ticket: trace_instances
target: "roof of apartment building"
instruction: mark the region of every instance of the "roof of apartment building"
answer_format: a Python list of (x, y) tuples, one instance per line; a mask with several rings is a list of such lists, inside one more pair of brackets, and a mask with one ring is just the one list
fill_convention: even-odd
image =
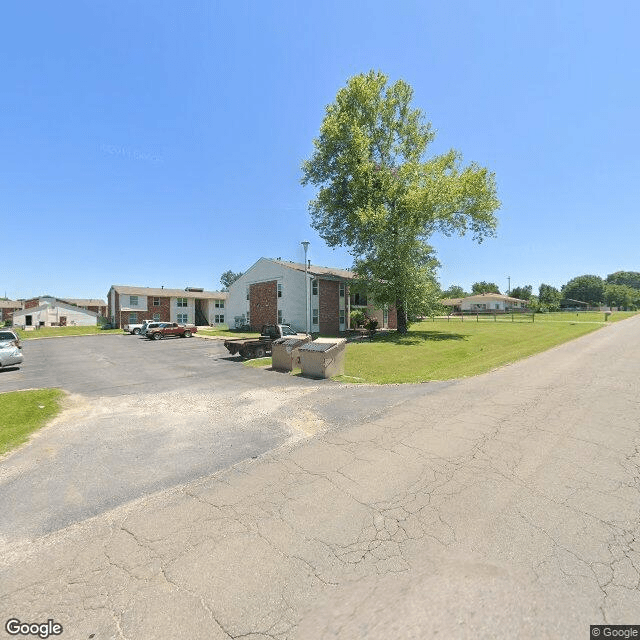
[[(309, 265), (307, 268), (307, 272), (312, 275), (330, 277), (342, 279), (355, 279), (355, 273), (349, 270), (326, 267), (314, 265)], [(303, 272), (305, 271), (305, 267), (304, 263), (297, 263), (280, 260), (271, 260), (276, 263)]]
[(86, 306), (106, 306), (106, 302), (104, 300), (96, 299), (78, 299), (64, 298), (59, 300), (81, 307)]
[(22, 308), (23, 303), (21, 301), (7, 300), (0, 300), (0, 308), (8, 308), (13, 309)]
[(115, 290), (118, 294), (135, 295), (143, 295), (157, 297), (174, 297), (204, 299), (225, 299), (229, 296), (227, 292), (215, 291), (207, 291), (190, 287), (185, 289), (174, 289), (162, 288), (141, 287), (121, 285), (112, 285), (111, 289)]
[[(76, 311), (91, 316), (96, 317), (99, 315), (92, 311), (80, 308), (75, 305), (56, 298), (56, 304), (53, 306), (69, 310), (70, 311)], [(45, 303), (36, 307), (32, 307), (27, 309), (21, 309), (18, 311), (14, 312), (14, 318), (24, 315), (30, 315), (36, 312), (52, 308), (52, 304)]]

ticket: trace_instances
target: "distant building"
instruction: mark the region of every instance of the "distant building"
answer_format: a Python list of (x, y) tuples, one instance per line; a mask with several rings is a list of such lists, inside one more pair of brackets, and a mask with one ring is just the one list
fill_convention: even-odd
[(4, 300), (0, 300), (0, 323), (4, 324), (7, 321), (11, 321), (14, 312), (19, 310), (23, 308), (23, 301)]
[(106, 302), (104, 300), (96, 299), (83, 299), (61, 298), (48, 295), (42, 295), (37, 297), (31, 298), (24, 301), (24, 307), (25, 309), (37, 307), (43, 304), (51, 303), (57, 300), (95, 313), (99, 316), (102, 317), (106, 316), (107, 306)]
[(462, 312), (471, 313), (500, 313), (521, 312), (526, 310), (528, 301), (496, 293), (483, 293), (462, 298), (444, 299), (440, 301), (443, 306), (450, 308), (452, 313), (458, 313)]
[[(59, 299), (49, 296), (43, 296), (42, 301), (34, 305), (33, 300), (25, 301), (25, 308), (14, 312), (12, 320), (13, 325), (21, 328), (36, 327), (69, 326), (97, 326), (98, 314), (92, 311), (86, 310)], [(31, 306), (26, 306), (27, 301)]]
[(377, 318), (379, 328), (397, 328), (395, 309), (378, 309), (363, 295), (350, 293), (350, 287), (355, 277), (354, 273), (348, 270), (312, 265), (307, 266), (308, 285), (305, 285), (305, 264), (270, 259), (262, 257), (229, 287), (228, 312), (230, 327), (247, 325), (259, 330), (263, 324), (290, 324), (296, 331), (308, 331), (328, 335), (336, 335), (350, 328), (350, 312), (354, 309), (362, 309), (368, 316)]
[(116, 285), (112, 285), (107, 296), (108, 300), (107, 318), (119, 328), (127, 324), (136, 324), (148, 320), (197, 324), (201, 326), (223, 324), (227, 324), (226, 308), (227, 292), (207, 291), (200, 288), (188, 287), (184, 290)]

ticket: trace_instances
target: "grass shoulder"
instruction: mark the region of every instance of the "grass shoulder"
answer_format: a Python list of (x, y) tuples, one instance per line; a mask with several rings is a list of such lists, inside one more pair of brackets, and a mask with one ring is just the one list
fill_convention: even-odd
[(45, 425), (60, 412), (64, 392), (58, 389), (41, 389), (35, 390), (0, 393), (0, 414), (2, 418), (0, 422), (0, 455), (5, 454), (28, 440), (30, 435)]

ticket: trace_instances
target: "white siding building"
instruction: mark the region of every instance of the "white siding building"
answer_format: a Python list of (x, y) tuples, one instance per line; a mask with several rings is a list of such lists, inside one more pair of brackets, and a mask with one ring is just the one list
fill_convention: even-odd
[(63, 302), (52, 297), (50, 301), (35, 307), (20, 310), (13, 313), (13, 325), (21, 328), (32, 327), (73, 326), (97, 326), (98, 314)]

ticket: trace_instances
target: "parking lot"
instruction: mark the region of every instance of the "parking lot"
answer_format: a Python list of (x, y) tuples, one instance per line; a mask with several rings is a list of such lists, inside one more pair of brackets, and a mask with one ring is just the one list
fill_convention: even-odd
[(21, 367), (0, 372), (0, 391), (53, 387), (65, 389), (69, 394), (65, 410), (53, 424), (39, 432), (30, 443), (0, 460), (0, 509), (4, 515), (0, 528), (0, 538), (8, 542), (48, 533), (105, 511), (124, 502), (225, 469), (242, 460), (251, 459), (280, 446), (290, 446), (317, 433), (358, 423), (407, 399), (452, 383), (374, 387), (363, 385), (346, 386), (329, 381), (317, 381), (244, 366), (238, 358), (230, 357), (219, 340), (171, 339), (154, 342), (136, 336), (112, 335), (23, 341), (25, 360)]

